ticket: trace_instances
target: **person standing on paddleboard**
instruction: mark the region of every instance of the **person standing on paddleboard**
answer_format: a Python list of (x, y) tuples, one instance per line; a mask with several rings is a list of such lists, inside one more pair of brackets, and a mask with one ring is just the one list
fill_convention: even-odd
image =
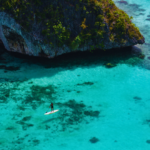
[(53, 103), (50, 103), (52, 104), (48, 107), (50, 108), (51, 106), (51, 112), (53, 110), (54, 112)]

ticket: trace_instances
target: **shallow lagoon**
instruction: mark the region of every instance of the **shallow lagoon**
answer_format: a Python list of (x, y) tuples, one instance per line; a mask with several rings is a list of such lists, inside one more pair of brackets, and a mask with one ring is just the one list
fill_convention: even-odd
[[(129, 15), (134, 17), (133, 21), (140, 29), (146, 40), (146, 44), (137, 46), (130, 49), (119, 50), (114, 52), (89, 53), (70, 55), (59, 57), (54, 60), (50, 60), (25, 57), (21, 55), (15, 55), (6, 53), (2, 56), (8, 59), (0, 61), (0, 122), (0, 149), (7, 150), (47, 150), (51, 149), (60, 150), (60, 149), (67, 150), (92, 150), (90, 149), (99, 150), (128, 150), (146, 150), (150, 148), (150, 96), (149, 92), (150, 86), (150, 76), (149, 43), (150, 45), (149, 37), (150, 33), (147, 29), (150, 23), (146, 19), (149, 12), (148, 7), (150, 2), (146, 1), (143, 2), (139, 1), (127, 0), (128, 4), (115, 2), (118, 7), (126, 11)], [(52, 115), (43, 116), (52, 101), (54, 104), (54, 108), (60, 111)], [(110, 63), (117, 65), (109, 69), (104, 65)], [(141, 52), (147, 56), (143, 59), (138, 58)]]

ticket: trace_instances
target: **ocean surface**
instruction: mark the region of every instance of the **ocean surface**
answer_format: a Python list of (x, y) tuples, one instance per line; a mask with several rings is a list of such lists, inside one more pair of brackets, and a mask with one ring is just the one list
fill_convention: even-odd
[[(150, 0), (128, 0), (123, 2), (114, 1), (118, 7), (126, 12), (129, 16), (133, 16), (133, 21), (145, 37), (145, 44), (141, 45), (136, 45), (131, 48), (120, 49), (113, 52), (88, 52), (62, 56), (52, 60), (41, 58), (26, 57), (22, 55), (6, 53), (3, 54), (3, 59), (0, 60), (0, 150), (88, 150), (150, 150), (150, 17), (147, 16), (150, 15)], [(54, 109), (59, 109), (59, 111), (50, 115), (44, 115), (44, 113), (50, 111), (49, 106), (52, 101), (54, 105)], [(111, 68), (107, 68), (106, 63), (111, 63), (116, 66)], [(145, 58), (141, 59), (138, 55), (145, 54)]]

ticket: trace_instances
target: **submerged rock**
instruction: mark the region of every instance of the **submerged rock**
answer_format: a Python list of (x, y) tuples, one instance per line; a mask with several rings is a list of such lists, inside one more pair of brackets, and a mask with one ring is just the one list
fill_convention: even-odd
[(138, 44), (143, 44), (145, 39), (141, 34), (139, 30), (131, 21), (132, 17), (130, 17), (123, 11), (117, 8), (112, 0), (107, 1), (103, 0), (90, 0), (90, 2), (87, 0), (70, 0), (69, 2), (66, 0), (49, 1), (45, 0), (33, 0), (31, 4), (31, 0), (21, 1), (17, 1), (1, 0), (2, 2), (0, 6), (0, 38), (5, 48), (9, 51), (21, 53), (29, 55), (46, 57), (51, 58), (60, 55), (64, 53), (68, 53), (74, 51), (83, 51), (97, 49), (108, 49), (124, 47), (132, 46)]
[(150, 140), (145, 141), (149, 144), (150, 144)]
[(108, 68), (111, 68), (116, 66), (116, 65), (109, 63), (108, 62), (105, 66)]
[(142, 54), (138, 56), (140, 57), (138, 58), (144, 59), (146, 57), (144, 56), (146, 55)]
[(136, 100), (140, 100), (143, 99), (137, 96), (136, 96), (132, 98)]
[(94, 137), (90, 139), (90, 142), (92, 143), (96, 143), (100, 140), (98, 138)]

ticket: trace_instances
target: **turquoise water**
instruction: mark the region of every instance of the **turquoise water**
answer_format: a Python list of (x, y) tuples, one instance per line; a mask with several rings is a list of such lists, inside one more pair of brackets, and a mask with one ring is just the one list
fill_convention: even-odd
[[(142, 45), (137, 45), (130, 50), (126, 49), (121, 52), (116, 52), (112, 54), (111, 52), (105, 53), (80, 53), (77, 55), (68, 55), (63, 57), (59, 57), (54, 60), (31, 58), (6, 53), (2, 56), (7, 60), (0, 60), (0, 106), (0, 150), (49, 150), (53, 149), (58, 150), (92, 150), (90, 149), (99, 150), (148, 150), (150, 146), (150, 96), (149, 92), (150, 86), (150, 75), (149, 44), (150, 44), (149, 37), (150, 31), (148, 30), (149, 22), (145, 20), (149, 12), (149, 8), (150, 2), (132, 1), (128, 0), (128, 5), (122, 4), (115, 2), (118, 7), (126, 11), (135, 18), (133, 21), (141, 30), (146, 39), (146, 44)], [(49, 110), (48, 107), (52, 101), (54, 104), (54, 108), (59, 110), (57, 113), (45, 116), (44, 113)], [(132, 6), (131, 4), (139, 4), (141, 9), (145, 9), (143, 17), (137, 13), (140, 11)], [(108, 68), (104, 65), (109, 62), (116, 65), (114, 68)], [(141, 60), (138, 56), (142, 52), (147, 56)]]

